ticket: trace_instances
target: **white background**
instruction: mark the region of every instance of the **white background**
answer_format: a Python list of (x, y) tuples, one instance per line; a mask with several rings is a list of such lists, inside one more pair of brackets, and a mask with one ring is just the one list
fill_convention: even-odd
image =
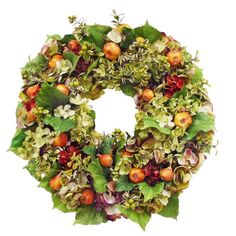
[[(193, 235), (236, 235), (235, 224), (236, 201), (235, 194), (236, 180), (235, 176), (236, 160), (235, 150), (236, 144), (235, 113), (236, 75), (235, 77), (236, 54), (235, 9), (233, 0), (215, 1), (200, 0), (196, 1), (185, 0), (173, 1), (169, 0), (155, 1), (147, 0), (141, 1), (127, 0), (107, 1), (56, 0), (38, 1), (28, 0), (1, 0), (0, 7), (0, 78), (1, 83), (0, 92), (1, 113), (0, 132), (1, 153), (0, 164), (0, 235), (21, 235), (28, 236), (55, 235), (59, 236), (66, 235), (125, 235), (130, 234), (137, 235)], [(35, 56), (45, 40), (47, 34), (58, 33), (62, 35), (71, 32), (72, 28), (67, 21), (67, 16), (74, 14), (80, 17), (85, 17), (88, 23), (95, 23), (108, 24), (111, 20), (110, 12), (114, 8), (126, 14), (126, 22), (135, 27), (144, 23), (147, 18), (151, 24), (173, 36), (184, 45), (193, 53), (199, 49), (201, 61), (199, 65), (204, 68), (205, 77), (211, 82), (210, 94), (215, 108), (217, 127), (217, 137), (220, 141), (218, 148), (218, 155), (211, 154), (201, 170), (193, 179), (190, 187), (180, 196), (180, 212), (178, 221), (163, 218), (159, 216), (153, 216), (144, 234), (139, 226), (126, 220), (120, 220), (97, 226), (89, 226), (73, 225), (74, 214), (65, 214), (53, 209), (49, 193), (37, 187), (37, 182), (22, 168), (26, 163), (11, 153), (6, 152), (15, 130), (15, 110), (18, 98), (18, 93), (22, 84), (19, 68), (24, 65), (29, 55)], [(110, 127), (118, 127), (126, 129), (133, 126), (133, 112), (129, 112), (132, 103), (127, 104), (125, 100), (120, 100), (120, 96), (116, 97), (106, 97), (107, 104), (111, 98), (114, 104), (107, 111), (106, 106), (100, 106), (98, 113), (110, 119), (100, 119), (97, 123), (100, 128), (106, 130)], [(117, 108), (118, 118), (110, 115)]]

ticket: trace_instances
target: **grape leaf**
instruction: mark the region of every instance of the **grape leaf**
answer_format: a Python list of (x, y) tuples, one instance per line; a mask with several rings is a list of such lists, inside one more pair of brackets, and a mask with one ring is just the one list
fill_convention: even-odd
[(136, 37), (144, 37), (142, 38), (147, 39), (152, 43), (159, 39), (163, 38), (162, 37), (161, 33), (156, 29), (150, 25), (149, 24), (147, 20), (145, 24), (145, 25), (142, 26), (134, 29), (135, 38)]
[(128, 96), (134, 97), (137, 93), (137, 91), (132, 85), (128, 84), (121, 84), (121, 87), (120, 87), (123, 93)]
[(122, 175), (122, 177), (121, 175), (117, 181), (116, 186), (116, 190), (117, 192), (128, 191), (132, 190), (135, 187), (134, 184), (129, 181), (128, 176), (124, 175)]
[(134, 210), (130, 209), (128, 209), (122, 206), (118, 206), (119, 211), (125, 216), (134, 222), (140, 225), (140, 226), (144, 231), (147, 224), (150, 220), (151, 216), (151, 214), (146, 212), (139, 213)]
[(71, 119), (62, 119), (58, 117), (48, 116), (47, 115), (44, 119), (45, 124), (52, 126), (55, 131), (58, 132), (66, 132), (70, 130), (76, 126), (76, 121)]
[(146, 182), (143, 182), (138, 184), (140, 191), (143, 193), (144, 197), (144, 202), (145, 202), (152, 199), (156, 196), (160, 194), (163, 191), (164, 187), (164, 183), (162, 182), (155, 184), (153, 187), (148, 185)]
[(121, 44), (120, 45), (123, 50), (129, 49), (127, 48), (135, 41), (134, 32), (132, 29), (128, 28), (124, 27), (126, 28), (123, 28), (122, 32), (125, 37), (125, 40), (121, 42)]
[(159, 214), (165, 217), (169, 217), (172, 218), (177, 219), (177, 218), (179, 211), (179, 203), (178, 194), (172, 194), (168, 201), (168, 204), (164, 207), (162, 211), (159, 212)]
[(36, 102), (39, 107), (42, 107), (49, 110), (50, 111), (60, 105), (64, 105), (68, 103), (69, 101), (69, 97), (64, 94), (58, 90), (58, 89), (47, 84), (43, 84), (37, 96), (36, 97)]
[(59, 40), (60, 42), (61, 43), (66, 44), (70, 42), (70, 41), (75, 39), (75, 36), (72, 34), (67, 34), (66, 36), (65, 34), (63, 38)]
[(85, 146), (82, 150), (84, 153), (92, 157), (93, 158), (97, 157), (96, 156), (96, 146), (90, 145), (89, 146)]
[(8, 149), (13, 150), (21, 146), (26, 136), (25, 131), (24, 129), (17, 129), (15, 134), (11, 142), (10, 148)]
[(96, 210), (93, 206), (91, 207), (81, 207), (77, 209), (76, 217), (75, 218), (75, 224), (93, 225), (98, 224), (104, 223), (107, 222), (106, 216), (104, 211), (102, 210)]
[(198, 82), (202, 81), (203, 77), (202, 69), (198, 68), (200, 67), (195, 67), (195, 72), (193, 76), (191, 77), (191, 81), (194, 85), (194, 83), (198, 83)]
[(102, 142), (99, 147), (99, 153), (102, 154), (110, 154), (112, 152), (113, 144), (114, 139), (112, 137), (106, 136)]
[(195, 114), (197, 115), (193, 117), (193, 122), (191, 126), (187, 129), (187, 133), (185, 137), (188, 140), (190, 140), (196, 136), (199, 131), (207, 132), (211, 130), (214, 130), (214, 126), (215, 120), (213, 115), (208, 113), (199, 112), (199, 113)]
[(63, 58), (70, 61), (72, 65), (71, 70), (70, 68), (70, 73), (75, 70), (77, 64), (79, 59), (79, 56), (78, 56), (74, 53), (70, 51), (65, 51), (63, 54)]
[(143, 119), (144, 124), (142, 128), (143, 129), (151, 128), (155, 128), (159, 130), (161, 132), (165, 134), (170, 134), (171, 132), (171, 130), (170, 129), (165, 127), (161, 127), (155, 119), (149, 116), (144, 116)]
[(96, 192), (104, 192), (106, 191), (106, 187), (108, 182), (105, 175), (104, 171), (98, 159), (95, 159), (88, 165), (88, 169), (91, 173), (93, 178), (94, 184), (94, 185)]
[(74, 209), (72, 210), (73, 209), (68, 209), (65, 202), (64, 203), (60, 197), (59, 197), (57, 193), (54, 193), (52, 194), (53, 208), (55, 208), (65, 213), (68, 212), (72, 212), (76, 211)]

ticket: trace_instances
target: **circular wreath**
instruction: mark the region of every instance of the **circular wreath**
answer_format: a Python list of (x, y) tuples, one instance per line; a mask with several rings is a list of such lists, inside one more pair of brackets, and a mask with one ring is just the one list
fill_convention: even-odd
[[(51, 192), (54, 206), (64, 212), (76, 212), (75, 224), (98, 224), (109, 220), (114, 221), (122, 216), (128, 218), (137, 223), (144, 229), (153, 212), (163, 216), (176, 218), (178, 214), (178, 196), (188, 185), (191, 177), (199, 168), (205, 158), (204, 153), (209, 153), (212, 147), (214, 124), (214, 117), (206, 88), (207, 82), (203, 77), (201, 69), (196, 66), (197, 56), (193, 57), (176, 40), (157, 30), (147, 22), (142, 27), (132, 28), (126, 24), (121, 23), (121, 17), (114, 12), (114, 27), (103, 25), (88, 25), (82, 21), (78, 21), (74, 15), (68, 19), (74, 26), (73, 34), (66, 35), (62, 38), (58, 35), (49, 36), (37, 57), (29, 61), (22, 70), (22, 75), (24, 84), (19, 96), (21, 100), (17, 108), (17, 130), (11, 144), (10, 150), (29, 162), (25, 168), (40, 182), (39, 186)], [(134, 135), (116, 129), (110, 134), (98, 133), (95, 128), (95, 112), (89, 104), (89, 100), (97, 99), (104, 94), (104, 89), (116, 89), (133, 98), (137, 109)]]

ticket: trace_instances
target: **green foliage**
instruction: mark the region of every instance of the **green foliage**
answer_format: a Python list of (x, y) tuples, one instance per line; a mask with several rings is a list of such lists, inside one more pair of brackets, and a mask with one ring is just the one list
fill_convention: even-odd
[(193, 76), (191, 78), (192, 81), (190, 81), (194, 84), (202, 81), (203, 78), (203, 74), (201, 69), (197, 67), (195, 67), (195, 72)]
[(150, 25), (149, 24), (147, 20), (145, 24), (145, 25), (142, 26), (134, 29), (135, 38), (136, 37), (144, 37), (142, 38), (147, 39), (152, 43), (159, 39), (163, 38), (162, 37), (161, 33), (156, 29)]
[(106, 136), (102, 142), (99, 147), (99, 153), (102, 154), (111, 154), (113, 148), (113, 144), (114, 140), (112, 137)]
[(197, 135), (199, 131), (207, 132), (213, 130), (214, 130), (214, 128), (215, 120), (213, 115), (208, 113), (199, 112), (199, 113), (195, 114), (197, 115), (193, 117), (193, 122), (191, 126), (187, 129), (187, 133), (185, 137), (187, 140), (191, 140), (193, 138)]
[(44, 69), (47, 63), (47, 61), (45, 57), (41, 54), (38, 54), (38, 56), (28, 62), (22, 69), (22, 74), (34, 74), (32, 75), (39, 73), (41, 73)]
[(126, 28), (123, 28), (122, 32), (125, 37), (125, 40), (121, 42), (120, 46), (121, 46), (122, 49), (127, 50), (129, 46), (130, 45), (135, 41), (134, 32), (132, 29), (128, 28), (124, 27)]
[(76, 217), (75, 220), (75, 224), (93, 225), (98, 224), (104, 223), (107, 222), (106, 216), (103, 210), (99, 211), (98, 211), (93, 207), (81, 207), (77, 209)]
[(168, 201), (168, 203), (159, 214), (165, 217), (168, 217), (172, 218), (177, 219), (177, 218), (179, 211), (179, 203), (178, 194), (172, 194)]
[(143, 118), (143, 122), (144, 124), (142, 128), (143, 129), (151, 128), (155, 128), (161, 132), (162, 133), (166, 134), (170, 134), (171, 132), (171, 130), (170, 129), (165, 127), (161, 127), (155, 119), (149, 116), (144, 116)]
[(36, 102), (39, 107), (42, 107), (50, 111), (60, 105), (64, 105), (68, 103), (69, 101), (69, 97), (64, 94), (58, 90), (58, 89), (47, 84), (43, 84), (36, 98)]
[(11, 142), (11, 144), (9, 149), (12, 150), (21, 146), (23, 142), (26, 137), (25, 130), (23, 129), (17, 129), (15, 134)]
[(106, 191), (106, 187), (108, 182), (105, 175), (103, 168), (100, 163), (98, 159), (94, 159), (88, 166), (88, 170), (89, 170), (93, 178), (94, 184), (94, 185), (96, 192), (104, 192)]
[(70, 130), (76, 126), (76, 121), (71, 119), (63, 119), (56, 117), (50, 116), (46, 116), (44, 119), (45, 124), (52, 126), (55, 131), (58, 132), (66, 132)]
[(133, 97), (137, 94), (137, 90), (133, 87), (133, 85), (127, 83), (125, 84), (121, 84), (121, 86), (120, 86), (122, 91), (125, 95)]
[(68, 212), (72, 212), (76, 210), (72, 210), (67, 208), (67, 204), (64, 202), (62, 200), (58, 195), (57, 193), (54, 193), (52, 194), (53, 208), (55, 208), (65, 213)]
[(65, 34), (63, 38), (59, 40), (60, 42), (61, 43), (66, 44), (70, 42), (70, 41), (75, 39), (75, 36), (72, 34), (66, 34), (66, 36)]
[(122, 175), (122, 177), (121, 175), (117, 181), (116, 186), (116, 191), (119, 192), (125, 191), (129, 191), (133, 189), (134, 189), (135, 185), (129, 181), (128, 176), (124, 175)]
[(140, 225), (140, 226), (144, 231), (145, 229), (145, 228), (148, 222), (150, 221), (151, 217), (150, 213), (144, 212), (138, 213), (137, 211), (130, 209), (128, 209), (122, 206), (118, 206), (119, 209), (121, 213), (134, 222)]
[(158, 183), (153, 186), (149, 186), (146, 182), (143, 182), (138, 184), (140, 191), (143, 193), (144, 197), (144, 202), (148, 201), (152, 199), (158, 195), (163, 191), (164, 187), (164, 183), (162, 182)]
[(70, 61), (72, 65), (71, 70), (70, 68), (70, 73), (75, 70), (77, 64), (79, 59), (79, 56), (78, 56), (74, 53), (70, 51), (67, 51), (63, 53), (63, 58)]
[(82, 150), (84, 153), (92, 157), (93, 158), (97, 157), (96, 156), (96, 146), (90, 145), (89, 146), (85, 146)]

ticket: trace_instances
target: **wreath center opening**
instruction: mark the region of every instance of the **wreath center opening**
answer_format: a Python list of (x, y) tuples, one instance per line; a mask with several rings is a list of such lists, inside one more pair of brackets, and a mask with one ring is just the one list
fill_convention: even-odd
[(100, 98), (95, 100), (90, 101), (90, 105), (92, 106), (96, 113), (95, 126), (96, 131), (103, 133), (108, 134), (114, 131), (114, 129), (120, 129), (127, 132), (131, 135), (135, 134), (134, 133), (134, 127), (136, 122), (135, 118), (135, 114), (137, 111), (133, 98), (125, 95), (122, 92), (109, 89), (104, 90), (105, 94)]

